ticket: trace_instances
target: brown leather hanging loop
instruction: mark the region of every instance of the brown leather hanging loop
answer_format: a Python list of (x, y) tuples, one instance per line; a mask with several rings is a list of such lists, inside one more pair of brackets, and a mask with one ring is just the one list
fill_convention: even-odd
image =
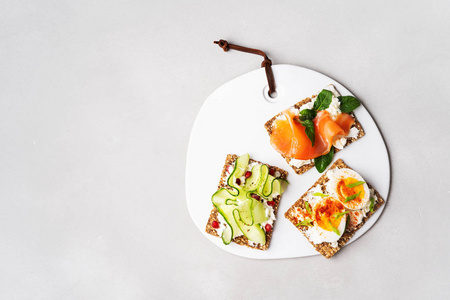
[(259, 55), (264, 57), (264, 60), (260, 66), (265, 68), (266, 76), (268, 81), (269, 89), (269, 94), (271, 94), (275, 92), (276, 91), (275, 82), (273, 74), (271, 67), (272, 63), (270, 59), (268, 57), (263, 51), (256, 49), (249, 48), (236, 45), (230, 44), (225, 40), (220, 39), (222, 40), (216, 41), (213, 42), (217, 44), (226, 52), (230, 49), (231, 49), (248, 53)]

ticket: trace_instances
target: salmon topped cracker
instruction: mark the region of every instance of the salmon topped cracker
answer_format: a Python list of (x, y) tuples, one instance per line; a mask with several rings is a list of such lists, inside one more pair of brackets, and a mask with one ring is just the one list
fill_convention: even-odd
[(365, 133), (353, 112), (361, 103), (353, 96), (341, 96), (333, 85), (329, 85), (318, 94), (303, 100), (291, 107), (281, 112), (266, 123), (265, 127), (269, 134), (271, 146), (285, 158), (288, 163), (298, 174), (302, 174), (314, 166), (321, 172), (331, 163), (334, 153), (341, 150), (352, 142), (362, 137)]

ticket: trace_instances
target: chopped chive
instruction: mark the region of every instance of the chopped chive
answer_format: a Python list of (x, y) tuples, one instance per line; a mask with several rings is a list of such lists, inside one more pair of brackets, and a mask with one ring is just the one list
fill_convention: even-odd
[(310, 219), (306, 219), (301, 222), (295, 225), (298, 226), (312, 226), (312, 220)]
[(318, 192), (312, 194), (313, 196), (326, 197), (330, 196), (325, 194)]
[(364, 184), (366, 182), (360, 181), (358, 181), (347, 185), (346, 186), (350, 188), (353, 188), (360, 185)]
[(333, 217), (337, 220), (341, 218), (343, 216), (348, 213), (351, 213), (348, 211), (344, 211), (346, 212), (337, 213), (333, 214)]
[(331, 221), (328, 221), (329, 225), (332, 227), (333, 231), (334, 232), (338, 235), (340, 236), (340, 233), (338, 229), (332, 225)]
[(345, 203), (349, 201), (353, 200), (358, 197), (361, 193), (361, 191), (356, 194), (346, 197), (345, 201), (344, 201)]
[(371, 202), (369, 208), (371, 213), (372, 212), (373, 212), (375, 201), (375, 200), (372, 196), (370, 199)]
[(312, 214), (312, 212), (309, 204), (306, 200), (305, 202), (305, 207), (307, 211), (311, 216)]

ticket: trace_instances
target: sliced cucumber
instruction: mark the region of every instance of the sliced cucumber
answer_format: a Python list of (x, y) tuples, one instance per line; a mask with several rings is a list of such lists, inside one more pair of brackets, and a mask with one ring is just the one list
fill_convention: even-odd
[(212, 203), (216, 206), (220, 206), (224, 204), (226, 204), (227, 200), (234, 200), (236, 196), (231, 193), (230, 191), (225, 188), (221, 188), (213, 194), (212, 199)]
[(268, 169), (267, 165), (262, 165), (261, 168), (261, 174), (260, 183), (257, 189), (257, 192), (262, 195), (263, 195), (263, 191), (266, 183), (269, 179), (269, 167)]
[(286, 189), (289, 184), (290, 183), (286, 180), (281, 178), (277, 178), (277, 179), (280, 183), (280, 189), (279, 193), (280, 195), (284, 193)]
[(226, 205), (233, 205), (238, 206), (238, 202), (236, 200), (232, 199), (227, 199), (225, 202)]
[(253, 198), (251, 194), (257, 194), (263, 198), (271, 200), (273, 195), (279, 194), (283, 193), (288, 183), (286, 180), (269, 175), (269, 169), (267, 165), (257, 164), (252, 167), (252, 173), (250, 177), (246, 179), (244, 184), (236, 185), (236, 179), (244, 175), (248, 167), (249, 161), (249, 154), (244, 154), (237, 158), (232, 172), (227, 181), (228, 186), (233, 189), (222, 188), (212, 195), (212, 201), (213, 205), (224, 219), (227, 224), (226, 228), (222, 231), (222, 240), (227, 246), (234, 238), (243, 234), (251, 241), (262, 244), (266, 244), (266, 235), (260, 224), (266, 222), (268, 219), (263, 203)]
[(238, 178), (244, 175), (248, 166), (249, 160), (250, 158), (248, 153), (247, 153), (238, 157), (235, 164), (236, 165), (235, 172), (235, 177)]
[(232, 230), (232, 238), (234, 238), (237, 236), (241, 235), (242, 233), (239, 227), (236, 223), (233, 216), (233, 212), (236, 208), (236, 206), (232, 205), (223, 205), (221, 206), (216, 208), (225, 220), (229, 226)]
[(252, 172), (251, 176), (250, 177), (246, 179), (243, 189), (247, 191), (256, 191), (261, 181), (261, 169), (262, 165), (256, 164), (258, 165), (254, 165), (251, 172)]
[(223, 230), (222, 235), (221, 237), (224, 244), (227, 245), (232, 241), (233, 237), (233, 230), (231, 226), (230, 226), (227, 221), (228, 226)]
[(281, 185), (279, 180), (278, 179), (274, 179), (272, 183), (272, 187), (271, 196), (273, 197), (275, 195), (279, 195), (281, 191)]
[(276, 178), (270, 175), (269, 176), (265, 184), (263, 189), (262, 194), (266, 198), (271, 196), (274, 194), (279, 194), (281, 195), (285, 190), (289, 182), (284, 179), (280, 178)]
[(235, 200), (235, 196), (231, 194), (229, 190), (222, 188), (212, 195), (212, 203), (228, 224), (232, 231), (233, 238), (241, 233), (239, 228), (235, 222), (231, 211), (237, 207), (234, 205), (227, 205), (226, 203)]
[(235, 184), (237, 178), (238, 178), (244, 175), (248, 166), (249, 160), (249, 155), (248, 153), (238, 157), (235, 162), (234, 170), (233, 171), (230, 175), (227, 182), (228, 185), (237, 189), (241, 189), (240, 188), (239, 186)]
[(254, 224), (250, 226), (245, 225), (239, 217), (239, 212), (236, 208), (233, 211), (233, 216), (236, 223), (244, 235), (249, 240), (256, 243), (263, 245), (266, 243), (266, 235), (264, 231), (261, 228), (259, 224)]
[(253, 225), (254, 224), (254, 220), (252, 212), (253, 203), (259, 201), (252, 199), (247, 199), (247, 200), (240, 204), (237, 208), (237, 209), (239, 213), (240, 220), (245, 224), (249, 226)]
[(276, 178), (268, 174), (268, 177), (264, 184), (262, 191), (262, 195), (265, 197), (269, 197), (272, 193), (273, 187), (273, 183), (275, 179)]
[(253, 202), (252, 208), (252, 212), (254, 223), (255, 224), (260, 224), (266, 222), (268, 219), (268, 217), (266, 217), (264, 205), (259, 201), (255, 200)]

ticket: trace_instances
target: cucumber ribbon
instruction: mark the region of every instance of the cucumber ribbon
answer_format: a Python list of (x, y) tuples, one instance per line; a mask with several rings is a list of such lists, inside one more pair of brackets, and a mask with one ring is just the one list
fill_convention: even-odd
[(270, 175), (268, 166), (263, 164), (256, 164), (252, 167), (251, 176), (247, 178), (243, 184), (238, 185), (235, 180), (245, 175), (249, 162), (249, 154), (244, 154), (236, 160), (234, 168), (227, 181), (229, 187), (220, 189), (212, 195), (212, 202), (214, 206), (221, 215), (227, 224), (226, 228), (222, 232), (221, 240), (227, 245), (237, 236), (243, 234), (251, 241), (261, 244), (265, 244), (265, 232), (261, 228), (260, 224), (266, 222), (268, 219), (265, 214), (265, 209), (263, 203), (253, 198), (255, 194), (264, 199), (271, 201), (274, 197), (283, 193), (286, 188), (288, 183), (286, 180)]

